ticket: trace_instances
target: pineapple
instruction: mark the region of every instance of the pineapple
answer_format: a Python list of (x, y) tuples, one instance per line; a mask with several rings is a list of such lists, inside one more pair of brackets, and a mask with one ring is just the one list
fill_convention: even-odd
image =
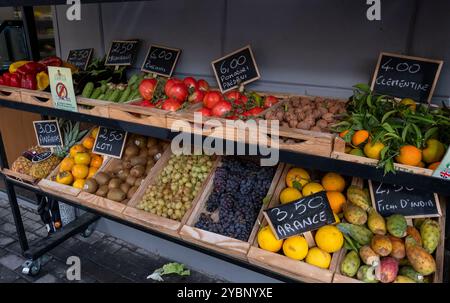
[(37, 146), (35, 146), (30, 148), (30, 149), (23, 153), (23, 155), (16, 159), (13, 163), (11, 169), (16, 172), (29, 175), (32, 164), (33, 164), (31, 160), (33, 155), (46, 151), (47, 149)]
[(56, 147), (54, 150), (54, 154), (61, 159), (66, 157), (68, 155), (70, 148), (83, 138), (86, 134), (88, 130), (80, 131), (79, 126), (79, 122), (76, 122), (74, 126), (71, 121), (63, 121), (59, 120), (60, 125), (63, 125), (64, 141), (62, 147)]
[(47, 176), (57, 167), (61, 160), (60, 158), (54, 155), (51, 156), (45, 160), (35, 163), (33, 163), (31, 168), (30, 171), (30, 176), (39, 179), (45, 178)]

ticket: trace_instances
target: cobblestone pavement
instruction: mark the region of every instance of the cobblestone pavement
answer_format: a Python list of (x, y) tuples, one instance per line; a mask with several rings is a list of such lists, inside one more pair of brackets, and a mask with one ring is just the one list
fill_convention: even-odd
[[(66, 278), (66, 271), (70, 266), (65, 264), (69, 256), (78, 256), (81, 261), (81, 281), (74, 281), (87, 283), (94, 282), (152, 282), (154, 281), (145, 278), (156, 269), (171, 261), (123, 241), (96, 231), (88, 238), (76, 236), (68, 240), (48, 253), (49, 261), (41, 269), (38, 275), (34, 277), (22, 274), (22, 264), (26, 261), (21, 254), (11, 210), (7, 201), (0, 194), (0, 283), (50, 283), (54, 282), (63, 283), (74, 283)], [(48, 234), (38, 215), (30, 209), (21, 208), (22, 214), (27, 235), (30, 245), (34, 241), (44, 237)], [(221, 281), (191, 270), (191, 275), (182, 277), (177, 275), (163, 276), (166, 282), (194, 283), (199, 282), (219, 282)]]

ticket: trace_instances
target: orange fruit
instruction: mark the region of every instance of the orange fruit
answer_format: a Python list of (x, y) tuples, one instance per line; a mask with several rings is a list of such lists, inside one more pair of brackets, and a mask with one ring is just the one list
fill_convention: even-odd
[(59, 170), (61, 172), (66, 171), (70, 172), (73, 167), (75, 164), (74, 160), (72, 158), (66, 157), (61, 162)]
[(83, 189), (85, 181), (85, 179), (76, 179), (73, 183), (72, 185), (74, 188)]
[(83, 145), (77, 144), (71, 147), (69, 153), (70, 151), (70, 157), (74, 158), (77, 153), (86, 152), (86, 151), (85, 147), (81, 146)]
[(70, 185), (73, 181), (73, 177), (71, 173), (67, 171), (61, 171), (63, 172), (59, 172), (56, 177), (56, 182), (61, 184)]
[(285, 181), (287, 186), (290, 187), (295, 187), (296, 184), (300, 185), (299, 191), (300, 190), (301, 190), (303, 186), (310, 182), (310, 177), (309, 173), (305, 170), (301, 168), (298, 168), (294, 167), (289, 170), (286, 176)]
[(95, 139), (97, 136), (99, 129), (99, 127), (97, 127), (93, 129), (90, 134), (90, 137)]
[(296, 235), (298, 236), (293, 236), (285, 240), (282, 247), (284, 255), (285, 255), (290, 258), (296, 260), (303, 260), (306, 256), (308, 252), (309, 248), (306, 239), (302, 236)]
[(418, 166), (420, 163), (422, 159), (422, 151), (416, 147), (411, 145), (404, 145), (406, 146), (402, 146), (399, 150), (399, 155), (395, 158), (397, 162), (406, 165), (414, 166)]
[(87, 165), (77, 164), (75, 164), (71, 171), (73, 176), (76, 178), (74, 179), (84, 179), (88, 176), (89, 172), (89, 169)]
[(409, 98), (406, 98), (402, 99), (400, 103), (403, 105), (408, 105), (408, 107), (412, 110), (410, 111), (414, 111), (416, 110), (416, 106), (417, 106), (415, 101)]
[(336, 227), (332, 225), (327, 225), (319, 228), (315, 235), (315, 241), (318, 247), (324, 251), (328, 253), (332, 253), (336, 252), (341, 249), (344, 243), (344, 239), (343, 235), (340, 230)]
[(81, 153), (76, 153), (74, 159), (75, 164), (89, 165), (91, 161), (91, 157), (90, 157), (89, 153), (83, 152)]
[(417, 166), (421, 168), (425, 168), (425, 163), (422, 161), (421, 160)]
[(343, 208), (343, 206), (346, 202), (346, 198), (345, 195), (340, 192), (336, 191), (327, 191), (327, 198), (329, 202), (330, 206), (333, 211), (333, 212), (337, 214), (342, 212)]
[(272, 252), (278, 252), (281, 248), (283, 244), (283, 240), (278, 240), (273, 233), (269, 226), (266, 226), (260, 230), (257, 235), (257, 239), (259, 247), (264, 250), (266, 250)]
[(89, 167), (88, 175), (87, 178), (92, 178), (98, 170), (98, 168), (94, 167), (90, 166), (92, 167)]
[(319, 268), (328, 269), (330, 265), (331, 261), (331, 255), (327, 252), (323, 250), (318, 247), (313, 247), (309, 249), (309, 250), (306, 257), (305, 262), (312, 265), (319, 267)]
[(382, 149), (386, 146), (384, 144), (378, 141), (378, 142), (373, 143), (371, 142), (367, 143), (364, 147), (364, 153), (368, 158), (375, 159), (379, 160), (381, 157), (381, 153)]
[(441, 161), (444, 155), (446, 150), (444, 144), (439, 141), (435, 139), (430, 139), (426, 141), (426, 147), (422, 150), (423, 161), (427, 163), (432, 163), (436, 162)]
[(95, 139), (91, 137), (89, 137), (85, 138), (82, 142), (83, 147), (84, 147), (89, 150), (91, 150), (93, 147), (95, 140)]
[(295, 188), (285, 187), (281, 192), (279, 198), (281, 204), (284, 204), (292, 202), (300, 199), (302, 196), (301, 192), (297, 189)]
[(307, 196), (312, 195), (316, 193), (320, 192), (324, 190), (323, 186), (319, 183), (315, 182), (310, 182), (303, 187), (302, 192), (303, 196)]
[(442, 162), (437, 162), (430, 164), (428, 167), (428, 169), (435, 170), (438, 168), (441, 163)]
[(365, 130), (357, 130), (352, 137), (352, 144), (355, 146), (357, 146), (367, 141), (369, 137), (369, 132)]
[(100, 168), (103, 162), (103, 157), (100, 155), (95, 154), (91, 154), (91, 158), (90, 165), (91, 167)]
[(321, 181), (323, 188), (327, 191), (336, 191), (340, 192), (344, 191), (345, 187), (345, 179), (340, 175), (336, 173), (331, 172), (326, 174), (325, 174)]
[(350, 130), (346, 129), (348, 130), (345, 130), (339, 133), (339, 137), (344, 138), (345, 136)]

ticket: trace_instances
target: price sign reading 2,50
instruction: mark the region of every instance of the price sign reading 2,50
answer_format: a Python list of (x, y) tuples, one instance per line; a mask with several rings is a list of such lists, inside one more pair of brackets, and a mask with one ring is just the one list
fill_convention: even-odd
[(222, 74), (226, 74), (233, 70), (234, 70), (239, 67), (244, 65), (247, 61), (246, 57), (243, 55), (242, 55), (237, 58), (234, 58), (229, 62), (225, 60), (222, 63), (220, 67), (220, 71)]
[(99, 133), (99, 137), (104, 140), (107, 141), (111, 142), (114, 141), (121, 141), (123, 138), (123, 133), (117, 133), (117, 131), (113, 130), (109, 130), (105, 128), (102, 128), (102, 133)]
[(388, 59), (382, 66), (382, 70), (383, 69), (386, 71), (392, 70), (394, 69), (399, 72), (408, 72), (412, 74), (414, 74), (418, 73), (421, 69), (421, 68), (420, 64), (414, 63), (415, 64), (410, 64), (406, 62), (403, 62), (399, 63), (394, 67), (391, 66), (392, 59)]
[(126, 132), (120, 130), (110, 129), (104, 127), (100, 127), (98, 134), (95, 141), (94, 146), (93, 152), (96, 153), (105, 155), (117, 158), (121, 158), (127, 136)]
[(112, 50), (111, 50), (114, 54), (118, 55), (122, 55), (132, 50), (134, 46), (134, 43), (116, 43), (118, 44), (114, 44)]

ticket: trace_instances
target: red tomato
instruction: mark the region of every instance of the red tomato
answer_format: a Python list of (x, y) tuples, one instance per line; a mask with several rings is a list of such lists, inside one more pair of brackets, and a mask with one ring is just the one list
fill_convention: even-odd
[(229, 116), (225, 118), (227, 119), (233, 120), (237, 120), (240, 118), (238, 116), (232, 115), (234, 116)]
[(203, 101), (204, 106), (210, 109), (211, 109), (219, 102), (223, 100), (222, 97), (222, 95), (217, 91), (210, 91), (205, 94)]
[(193, 77), (187, 77), (185, 78), (184, 78), (183, 82), (187, 87), (189, 89), (196, 89), (194, 90), (198, 89), (198, 85), (196, 81)]
[(198, 88), (201, 90), (206, 92), (209, 91), (209, 85), (207, 81), (203, 79), (199, 79), (201, 80), (198, 80), (197, 85), (198, 83)]
[(169, 99), (171, 98), (167, 99), (163, 102), (162, 107), (163, 110), (172, 111), (174, 111), (173, 112), (178, 110), (181, 108), (182, 104), (181, 102), (175, 99)]
[(212, 115), (218, 117), (223, 117), (224, 115), (232, 110), (232, 105), (227, 101), (219, 101), (219, 102), (215, 104), (211, 111)]
[(205, 94), (204, 92), (198, 89), (195, 89), (193, 93), (188, 97), (189, 102), (195, 103), (199, 103), (202, 102)]
[(172, 78), (168, 80), (165, 85), (164, 90), (166, 95), (168, 95), (168, 92), (171, 87), (175, 84), (179, 84), (184, 82), (176, 78)]
[(209, 108), (203, 107), (197, 110), (196, 111), (196, 112), (200, 112), (203, 116), (208, 116), (208, 117), (212, 115), (211, 110)]
[(155, 107), (160, 108), (161, 108), (161, 106), (164, 102), (164, 101), (168, 99), (161, 99), (159, 100), (155, 103)]
[(224, 98), (229, 101), (233, 101), (238, 100), (240, 99), (241, 95), (238, 91), (230, 91), (226, 93), (225, 92)]
[(168, 98), (170, 98), (178, 100), (182, 102), (183, 102), (187, 99), (188, 95), (188, 90), (184, 83), (176, 83), (170, 87), (167, 93)]
[(239, 100), (244, 104), (246, 104), (248, 101), (248, 97), (244, 95), (241, 95), (240, 99)]
[(141, 96), (146, 100), (150, 100), (153, 98), (153, 94), (156, 88), (157, 84), (157, 80), (155, 79), (145, 79), (143, 80), (142, 80), (139, 86), (139, 91)]
[(269, 108), (278, 102), (278, 98), (277, 98), (273, 96), (267, 96), (264, 100), (263, 107), (265, 108)]
[(149, 100), (143, 100), (142, 102), (141, 100), (139, 105), (145, 107), (155, 107), (155, 104), (151, 103), (151, 101)]
[(243, 115), (248, 117), (251, 116), (255, 116), (262, 112), (264, 110), (260, 107), (255, 107), (243, 113)]

